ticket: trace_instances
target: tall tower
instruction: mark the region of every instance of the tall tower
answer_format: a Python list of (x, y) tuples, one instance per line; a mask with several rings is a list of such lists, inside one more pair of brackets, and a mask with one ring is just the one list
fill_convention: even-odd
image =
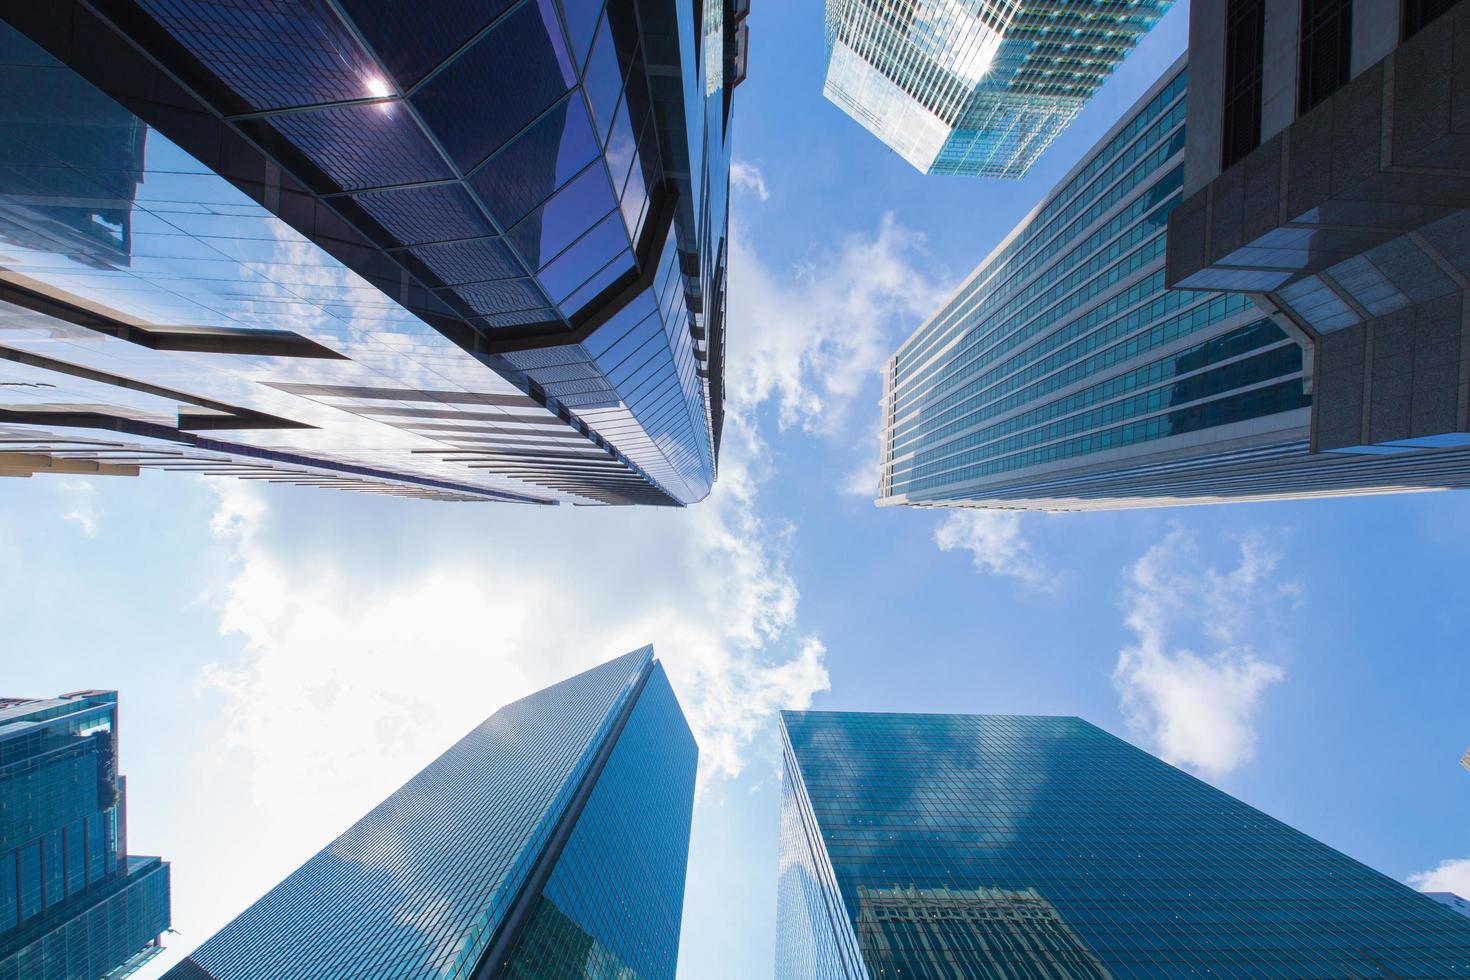
[(1414, 978), (1470, 977), (1470, 920), (1078, 718), (801, 712), (782, 713), (784, 768), (776, 973), (778, 980), (876, 980), (887, 977), (1030, 977), (1051, 980), (1131, 980), (1164, 976)]
[(1083, 0), (1053, 0), (1032, 4), (1009, 0), (826, 0), (825, 96), (924, 173), (1021, 177), (1072, 120), (1142, 36), (1151, 29), (1173, 0), (1131, 0), (1103, 5)]
[(445, 980), (636, 976), (653, 980), (673, 979), (676, 964), (697, 756), (696, 745), (662, 668), (648, 646), (507, 705), (476, 728), (174, 967), (166, 980), (343, 980), (435, 977)]
[(126, 786), (118, 771), (118, 708), (116, 691), (82, 691), (48, 699), (0, 698), (0, 980), (115, 980), (129, 975), (160, 952), (159, 937), (170, 925), (170, 869), (160, 858), (130, 855), (126, 843)]
[(1435, 450), (1354, 454), (1314, 452), (1322, 368), (1305, 333), (1283, 317), (1272, 317), (1243, 293), (1167, 288), (1166, 256), (1176, 232), (1192, 143), (1192, 68), (1180, 57), (892, 357), (886, 367), (878, 496), (879, 504), (1080, 510), (1433, 489), (1470, 486), (1470, 452), (1450, 442)]
[(0, 21), (0, 181), (0, 476), (64, 473), (133, 476), (142, 468), (175, 469), (434, 500), (680, 506), (703, 500), (715, 480), (722, 432), (728, 197), (735, 86), (744, 77), (748, 3), (731, 0), (393, 0), (122, 0), (116, 3), (7, 4)]

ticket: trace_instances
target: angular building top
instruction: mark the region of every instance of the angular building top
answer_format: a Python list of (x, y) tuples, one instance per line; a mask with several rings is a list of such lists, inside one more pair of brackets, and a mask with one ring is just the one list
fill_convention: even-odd
[(1066, 127), (1137, 42), (1170, 6), (1172, 0), (1123, 0), (1114, 4), (1087, 0), (1057, 0), (1032, 5), (1013, 0), (828, 0), (826, 10), (826, 74), (823, 94), (918, 169), (926, 173), (1021, 177)]
[(472, 5), (436, 0), (409, 6), (288, 0), (265, 7), (243, 0), (122, 0), (100, 8), (72, 2), (7, 10), (0, 34), (0, 67), (12, 96), (0, 111), (0, 447), (0, 472), (117, 471), (149, 465), (446, 498), (542, 502), (686, 504), (704, 498), (714, 479), (722, 425), (724, 306), (732, 88), (743, 72), (744, 25), (730, 0), (693, 4), (664, 0), (504, 0)]
[(161, 951), (159, 940), (170, 924), (170, 866), (158, 858), (129, 855), (126, 840), (126, 787), (117, 770), (117, 695), (110, 691), (81, 691), (49, 699), (0, 698), (0, 980), (68, 980), (103, 977), (114, 980), (129, 976)]
[(661, 666), (648, 646), (501, 708), (167, 973), (168, 980), (352, 980), (360, 978), (510, 978), (590, 975), (672, 980), (676, 963), (697, 755), (695, 743)]
[(779, 980), (876, 980), (881, 977), (1019, 977), (1126, 980), (1167, 976), (1433, 978), (1470, 976), (1470, 920), (1078, 718), (797, 712), (782, 715), (784, 761), (776, 975)]

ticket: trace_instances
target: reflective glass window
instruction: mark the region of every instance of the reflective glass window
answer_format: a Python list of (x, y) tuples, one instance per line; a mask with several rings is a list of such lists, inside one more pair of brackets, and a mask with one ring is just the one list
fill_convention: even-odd
[(517, 0), (421, 0), (411, 3), (388, 0), (341, 0), (343, 7), (373, 47), (401, 88), (410, 88), (480, 31), (506, 12)]
[(576, 80), (551, 0), (525, 3), (503, 18), (491, 31), (415, 93), (413, 101), (461, 171), (470, 171), (562, 96)]
[(551, 109), (490, 160), (471, 177), (471, 183), (494, 215), (506, 227), (513, 225), (598, 156), (597, 145), (580, 92), (574, 94)]
[(524, 276), (526, 271), (503, 240), (489, 238), (470, 241), (431, 245), (410, 249), (411, 253), (421, 260), (445, 283), (451, 285)]
[(379, 73), (373, 63), (325, 0), (139, 0), (139, 4), (185, 47), (257, 111), (361, 98), (375, 94), (369, 84)]
[(471, 306), (475, 313), (484, 315), (519, 311), (545, 307), (547, 303), (546, 297), (532, 279), (510, 279), (501, 281), (471, 284), (454, 287), (454, 293)]
[(343, 106), (272, 116), (271, 125), (291, 142), (342, 189), (351, 190), (449, 178), (453, 172), (404, 108), (392, 102)]
[(357, 195), (354, 200), (402, 244), (409, 245), (477, 238), (493, 235), (495, 230), (470, 195), (459, 184), (425, 186)]
[(509, 237), (522, 255), (533, 267), (540, 268), (588, 230), (618, 204), (609, 186), (605, 169), (599, 165), (593, 165), (571, 182), (543, 206), (530, 214), (511, 230)]
[(63, 837), (62, 831), (54, 831), (46, 836), (44, 842), (43, 861), (44, 883), (44, 903), (47, 909), (65, 898), (65, 876)]
[(41, 848), (39, 841), (20, 848), (18, 855), (19, 883), (19, 917), (22, 922), (39, 913), (42, 907)]
[(562, 8), (575, 62), (579, 67), (584, 65), (598, 22), (598, 18), (603, 6), (604, 0), (559, 0)]
[(86, 847), (86, 835), (83, 821), (79, 820), (66, 828), (65, 837), (67, 894), (72, 895), (82, 891), (87, 884)]
[(18, 924), (18, 895), (16, 885), (16, 852), (8, 851), (0, 855), (0, 933)]
[(626, 72), (607, 17), (599, 25), (596, 40), (587, 67), (583, 82), (598, 128), (599, 142), (605, 140), (612, 123), (613, 115), (621, 97)]
[(634, 256), (630, 250), (625, 250), (606, 266), (564, 300), (562, 304), (569, 313), (575, 313), (591, 302), (603, 291), (635, 268)]
[(628, 249), (627, 236), (617, 216), (610, 215), (544, 268), (539, 277), (552, 299), (559, 303), (577, 287), (597, 273), (619, 252)]

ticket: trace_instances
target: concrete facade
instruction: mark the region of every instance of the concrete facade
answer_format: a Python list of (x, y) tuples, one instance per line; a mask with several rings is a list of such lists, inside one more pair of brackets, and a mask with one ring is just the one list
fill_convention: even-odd
[(1352, 10), (1351, 65), (1348, 82), (1308, 112), (1298, 115), (1295, 81), (1300, 40), (1296, 0), (1266, 0), (1260, 145), (1222, 171), (1220, 83), (1224, 45), (1225, 0), (1209, 0), (1192, 8), (1189, 157), (1184, 186), (1186, 198), (1170, 217), (1166, 280), (1170, 287), (1247, 293), (1309, 352), (1308, 384), (1313, 398), (1311, 451), (1386, 454), (1470, 446), (1470, 103), (1470, 5), (1458, 4), (1400, 43), (1400, 5), (1392, 0), (1355, 0)]

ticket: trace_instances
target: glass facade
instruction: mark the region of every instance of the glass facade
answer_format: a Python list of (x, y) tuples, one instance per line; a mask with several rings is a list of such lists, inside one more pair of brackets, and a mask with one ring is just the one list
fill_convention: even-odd
[(420, 978), (672, 978), (676, 958), (697, 754), (692, 736), (652, 648), (643, 648), (502, 708), (171, 970), (169, 980)]
[(1282, 979), (1470, 977), (1470, 920), (1078, 718), (784, 712), (785, 794), (778, 914), (777, 978), (984, 977), (1075, 978), (1269, 977)]
[[(0, 235), (14, 248), (0, 264), (0, 342), (16, 344), (0, 388), (0, 419), (18, 454), (123, 467), (181, 463), (263, 477), (432, 497), (540, 502), (685, 504), (704, 498), (714, 478), (721, 425), (725, 242), (735, 16), (710, 35), (697, 8), (674, 0), (502, 0), (476, 5), (434, 0), (407, 13), (368, 3), (128, 0), (105, 21), (71, 6), (7, 13), (0, 48), (8, 90), (22, 94), (0, 112), (9, 140), (0, 154)], [(33, 458), (11, 464), (64, 470)]]
[(1150, 0), (1102, 6), (1077, 0), (1061, 0), (1033, 6), (1009, 0), (827, 0), (825, 95), (919, 170), (929, 173), (1022, 177), (1134, 46), (1170, 6), (1170, 0)]
[(1466, 486), (1470, 472), (1463, 453), (1357, 456), (1312, 452), (1312, 391), (1327, 379), (1304, 352), (1308, 338), (1268, 317), (1245, 293), (1166, 288), (1167, 225), (1183, 197), (1188, 74), (1181, 57), (886, 364), (878, 493), (879, 504), (1084, 510)]
[(117, 698), (115, 692), (85, 691), (49, 699), (0, 698), (0, 980), (70, 980), (125, 977), (160, 951), (158, 940), (170, 923), (169, 866), (158, 858), (128, 855), (125, 830), (126, 793), (123, 779), (117, 773)]

